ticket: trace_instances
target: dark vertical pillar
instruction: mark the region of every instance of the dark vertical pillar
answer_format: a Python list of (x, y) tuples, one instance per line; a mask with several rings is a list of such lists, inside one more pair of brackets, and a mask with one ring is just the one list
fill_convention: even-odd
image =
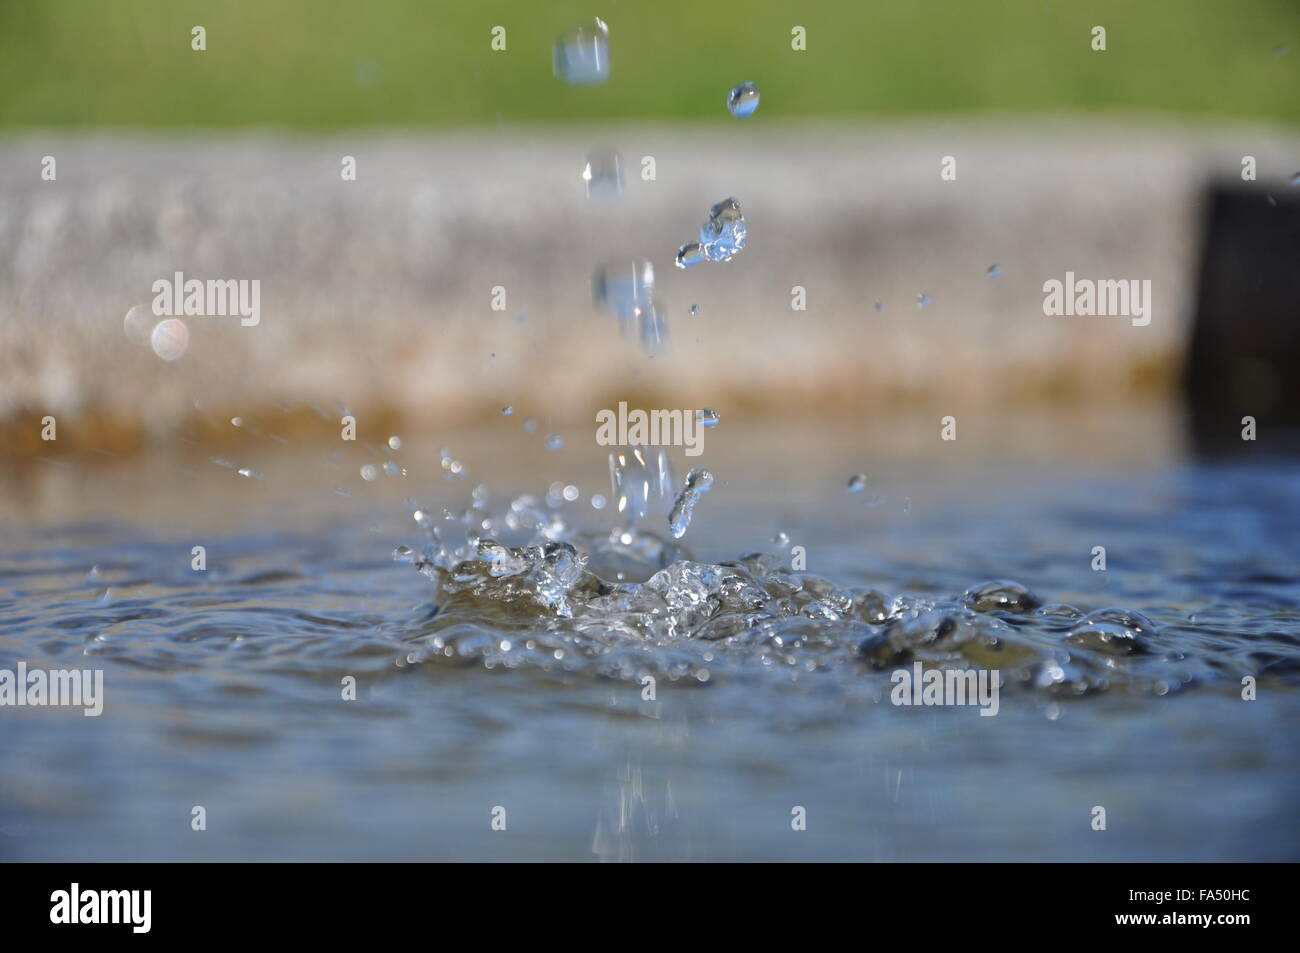
[[(1185, 378), (1191, 433), (1197, 450), (1215, 454), (1247, 449), (1300, 452), (1300, 187), (1280, 186), (1274, 189), (1256, 184), (1236, 186), (1212, 185), (1208, 191), (1196, 309)], [(1244, 416), (1255, 417), (1258, 429), (1257, 444), (1244, 443), (1241, 436)]]

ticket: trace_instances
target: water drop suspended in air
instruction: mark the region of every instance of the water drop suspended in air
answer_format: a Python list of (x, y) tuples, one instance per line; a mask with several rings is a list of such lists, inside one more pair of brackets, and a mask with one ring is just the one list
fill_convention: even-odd
[(865, 490), (867, 483), (867, 479), (865, 474), (859, 473), (850, 477), (847, 483), (847, 489), (849, 493), (859, 493)]
[(737, 86), (730, 91), (727, 98), (727, 107), (732, 116), (738, 118), (749, 118), (758, 108), (760, 96), (758, 91), (752, 82), (746, 82)]
[(705, 258), (711, 261), (728, 261), (746, 247), (747, 228), (738, 202), (733, 198), (727, 198), (715, 204), (710, 210), (709, 218), (700, 229), (700, 242)]
[(595, 149), (588, 153), (582, 175), (588, 199), (601, 204), (615, 204), (621, 200), (624, 186), (621, 155), (612, 149)]
[(703, 250), (698, 242), (691, 242), (680, 246), (676, 256), (676, 266), (683, 269), (691, 267), (705, 260)]
[(134, 344), (141, 346), (149, 346), (151, 342), (151, 333), (157, 320), (149, 306), (143, 305), (137, 305), (129, 310), (124, 317), (123, 329), (128, 339)]
[(553, 72), (556, 77), (569, 85), (598, 85), (607, 81), (610, 69), (609, 54), (609, 31), (605, 23), (597, 18), (593, 23), (579, 27), (562, 34), (556, 39), (553, 52)]
[(701, 496), (712, 488), (713, 478), (710, 472), (702, 468), (695, 468), (688, 474), (683, 487), (673, 506), (669, 516), (669, 528), (674, 538), (681, 538), (687, 530), (692, 518), (694, 505)]
[(187, 326), (177, 318), (168, 318), (161, 321), (154, 327), (150, 337), (150, 343), (156, 355), (162, 359), (170, 362), (179, 359), (187, 350), (190, 338)]

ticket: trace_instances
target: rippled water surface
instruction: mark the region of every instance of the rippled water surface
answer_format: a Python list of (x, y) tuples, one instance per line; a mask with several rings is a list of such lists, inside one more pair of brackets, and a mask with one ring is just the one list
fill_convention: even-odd
[[(548, 480), (500, 490), (469, 460), (465, 478), (382, 476), (370, 497), (322, 451), (246, 479), (209, 462), (160, 465), (153, 476), (60, 463), (14, 484), (0, 548), (0, 666), (102, 667), (107, 701), (99, 719), (53, 708), (0, 711), (0, 856), (19, 859), (1297, 859), (1300, 797), (1294, 750), (1300, 707), (1300, 520), (1294, 463), (1159, 463), (1137, 468), (1002, 466), (945, 477), (921, 467), (872, 473), (864, 493), (848, 493), (838, 463), (742, 471), (720, 464), (684, 538), (674, 540), (661, 513), (629, 532), (589, 497), (608, 490), (593, 467), (577, 501), (547, 500)], [(894, 707), (889, 673), (918, 661), (929, 667), (994, 668), (1003, 675), (999, 710)], [(205, 545), (209, 570), (192, 572), (190, 550)], [(1241, 679), (1258, 678), (1258, 701), (1241, 701)], [(190, 831), (193, 806), (206, 807), (208, 830)], [(1107, 831), (1089, 827), (1095, 805), (1107, 808)], [(507, 808), (507, 830), (489, 829), (495, 806)], [(795, 806), (807, 809), (807, 831), (790, 829)], [(343, 677), (356, 677), (357, 700), (340, 698)], [(1093, 571), (1094, 546), (1106, 547), (1107, 571)], [(791, 569), (793, 546), (804, 547), (806, 571)], [(302, 470), (326, 474), (304, 490)]]

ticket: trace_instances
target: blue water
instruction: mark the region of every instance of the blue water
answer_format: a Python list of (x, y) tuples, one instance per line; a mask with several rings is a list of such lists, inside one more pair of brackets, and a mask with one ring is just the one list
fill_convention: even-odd
[[(791, 557), (771, 536), (781, 530), (806, 549), (809, 572), (791, 601), (802, 608), (821, 585), (881, 593), (893, 622), (931, 612), (956, 614), (972, 633), (997, 632), (1024, 648), (1029, 668), (1063, 650), (1083, 668), (1080, 693), (1009, 683), (995, 718), (971, 708), (899, 708), (889, 703), (889, 673), (864, 662), (858, 645), (891, 624), (805, 616), (703, 642), (694, 615), (667, 635), (652, 621), (634, 637), (609, 634), (617, 613), (582, 606), (570, 620), (527, 598), (511, 602), (498, 583), (450, 594), (390, 552), (426, 542), (400, 501), (303, 493), (276, 478), (247, 482), (210, 465), (186, 489), (193, 506), (179, 515), (143, 491), (114, 502), (122, 485), (87, 468), (55, 478), (102, 495), (66, 518), (57, 506), (10, 513), (0, 533), (0, 666), (102, 667), (107, 699), (101, 718), (54, 708), (0, 708), (0, 857), (7, 860), (348, 859), (1298, 860), (1300, 852), (1300, 781), (1294, 751), (1300, 715), (1300, 514), (1293, 462), (1241, 465), (1162, 463), (1129, 472), (1021, 466), (942, 485), (886, 477), (876, 506), (844, 491), (845, 474), (827, 466), (791, 483), (777, 471), (728, 482), (724, 465), (682, 542), (697, 565), (712, 566), (765, 550), (778, 571)], [(1154, 625), (1138, 654), (1102, 652), (1066, 641), (1066, 630), (1039, 613), (961, 612), (963, 592), (989, 579), (1014, 580), (1046, 604), (1136, 610)], [(471, 481), (426, 481), (412, 494), (433, 511), (466, 506)], [(577, 529), (607, 531), (611, 516), (587, 505), (592, 486), (558, 511)], [(208, 572), (191, 572), (188, 551), (197, 539), (208, 547)], [(1242, 676), (1258, 678), (1258, 700), (1241, 700)], [(1107, 571), (1091, 569), (1095, 545), (1107, 547)], [(207, 830), (191, 830), (193, 807), (206, 808)], [(341, 699), (343, 677), (357, 679), (356, 701)], [(655, 700), (642, 699), (644, 673), (656, 676)], [(1092, 830), (1093, 807), (1106, 808), (1107, 830)], [(506, 830), (491, 829), (495, 807), (505, 807)], [(806, 830), (791, 829), (794, 809), (806, 811)]]

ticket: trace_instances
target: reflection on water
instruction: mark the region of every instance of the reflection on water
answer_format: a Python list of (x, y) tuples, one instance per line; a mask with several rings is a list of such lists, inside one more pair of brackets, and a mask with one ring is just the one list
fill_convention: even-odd
[[(1121, 474), (1092, 466), (964, 468), (959, 481), (880, 467), (869, 475), (876, 506), (843, 489), (853, 471), (835, 458), (803, 464), (797, 488), (776, 468), (729, 482), (739, 463), (709, 460), (718, 481), (683, 539), (610, 536), (610, 513), (591, 509), (593, 486), (524, 508), (473, 506), (478, 475), (401, 487), (428, 511), (499, 519), (492, 548), (468, 537), (440, 551), (399, 501), (336, 496), (328, 473), (314, 502), (276, 498), (280, 471), (271, 460), (261, 482), (203, 475), (188, 490), (194, 517), (161, 519), (147, 498), (8, 518), (0, 547), (0, 666), (103, 667), (105, 715), (16, 707), (0, 710), (0, 855), (6, 859), (541, 858), (620, 860), (749, 859), (1295, 859), (1300, 783), (1291, 753), (1300, 702), (1300, 516), (1291, 464), (1197, 466), (1166, 459)], [(900, 708), (889, 704), (890, 670), (913, 662), (998, 668), (1007, 682), (996, 718), (965, 708)], [(1240, 700), (1242, 676), (1258, 677), (1258, 702)], [(190, 570), (193, 544), (206, 545), (207, 572)], [(389, 558), (403, 544), (425, 576)], [(1093, 806), (1107, 807), (1108, 831), (1090, 829)], [(207, 808), (208, 830), (189, 829), (194, 805)], [(804, 547), (809, 569), (791, 570), (791, 546)], [(357, 679), (357, 700), (341, 700), (343, 676)], [(506, 831), (491, 830), (491, 811), (506, 808)], [(1106, 571), (1092, 569), (1097, 545), (1106, 547)], [(539, 525), (550, 546), (526, 548)], [(791, 828), (800, 808), (808, 829)]]

